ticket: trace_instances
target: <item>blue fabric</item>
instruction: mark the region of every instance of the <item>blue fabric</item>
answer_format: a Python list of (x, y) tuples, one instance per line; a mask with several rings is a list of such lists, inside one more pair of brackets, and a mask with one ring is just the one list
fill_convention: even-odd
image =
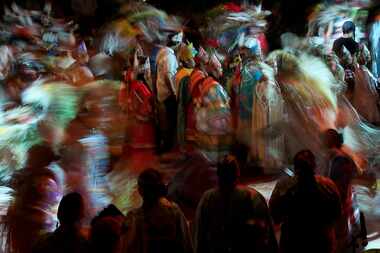
[(152, 74), (155, 78), (156, 75), (157, 69), (156, 59), (157, 61), (157, 56), (161, 48), (157, 46), (153, 48), (150, 58), (150, 63)]
[(261, 79), (263, 75), (261, 71), (260, 70), (255, 68), (243, 67), (242, 72), (242, 78), (240, 87), (239, 98), (239, 117), (244, 120), (250, 120), (251, 118), (253, 102), (253, 97), (254, 91), (256, 87), (257, 82)]

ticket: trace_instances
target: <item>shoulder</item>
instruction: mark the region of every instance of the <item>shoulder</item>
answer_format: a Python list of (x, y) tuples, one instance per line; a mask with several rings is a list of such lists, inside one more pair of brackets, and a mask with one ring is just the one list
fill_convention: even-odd
[(266, 205), (266, 201), (263, 195), (255, 189), (251, 187), (243, 186), (238, 186), (236, 190), (237, 194), (240, 195), (241, 198), (244, 199), (258, 203), (265, 203)]
[(214, 199), (218, 195), (218, 191), (217, 188), (214, 188), (210, 189), (203, 193), (202, 197), (200, 201), (200, 205), (204, 204), (204, 203), (209, 201), (210, 199)]
[(321, 176), (316, 176), (316, 182), (317, 182), (319, 186), (323, 187), (323, 189), (332, 194), (339, 195), (339, 192), (337, 187), (335, 183), (329, 178)]
[(278, 181), (275, 186), (275, 189), (283, 191), (286, 191), (293, 187), (297, 184), (297, 178), (295, 177), (285, 177), (287, 178), (283, 178)]

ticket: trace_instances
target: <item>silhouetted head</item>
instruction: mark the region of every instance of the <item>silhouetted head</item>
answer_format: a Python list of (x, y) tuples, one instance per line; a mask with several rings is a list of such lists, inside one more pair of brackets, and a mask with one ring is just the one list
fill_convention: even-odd
[(296, 154), (293, 161), (294, 165), (295, 173), (301, 179), (307, 179), (314, 178), (315, 171), (316, 167), (316, 163), (314, 154), (309, 150), (302, 150)]
[(344, 142), (343, 135), (339, 133), (334, 129), (328, 129), (324, 134), (324, 139), (325, 143), (328, 148), (341, 148)]
[(141, 173), (138, 179), (138, 189), (145, 203), (146, 202), (154, 202), (158, 200), (162, 197), (166, 195), (166, 188), (161, 174), (159, 171), (150, 168), (146, 170)]
[(120, 237), (122, 233), (123, 224), (124, 216), (119, 209), (115, 206), (111, 204), (104, 209), (91, 221), (91, 225), (90, 240), (92, 251), (90, 252), (117, 252), (120, 245)]
[(41, 169), (48, 166), (51, 163), (60, 159), (60, 157), (55, 154), (53, 150), (49, 146), (45, 145), (35, 145), (28, 150), (28, 153), (26, 166), (30, 168)]
[(122, 233), (122, 227), (123, 222), (115, 217), (108, 216), (106, 217), (102, 217), (92, 224), (91, 229), (90, 235), (91, 251), (95, 253), (100, 252), (118, 252), (120, 245), (120, 237)]
[(61, 225), (72, 225), (76, 224), (81, 221), (84, 215), (84, 201), (82, 197), (79, 193), (74, 192), (68, 194), (63, 197), (59, 205), (58, 210), (58, 219)]
[(103, 218), (107, 217), (122, 218), (125, 216), (123, 214), (115, 205), (111, 204), (109, 205), (101, 211), (99, 213), (97, 216), (95, 216), (91, 222), (91, 225), (94, 225), (97, 221), (102, 219)]
[(223, 189), (227, 189), (235, 187), (238, 181), (238, 179), (240, 175), (240, 170), (237, 159), (233, 156), (232, 155), (228, 155), (224, 157), (223, 161), (219, 163), (217, 168), (217, 172), (219, 187)]

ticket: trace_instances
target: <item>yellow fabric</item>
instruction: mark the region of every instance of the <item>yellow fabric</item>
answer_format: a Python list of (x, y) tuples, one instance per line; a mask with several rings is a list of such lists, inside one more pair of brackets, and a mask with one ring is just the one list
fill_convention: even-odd
[(190, 76), (193, 70), (193, 69), (186, 68), (182, 68), (176, 73), (175, 80), (175, 81), (177, 93), (178, 94), (179, 85), (182, 79), (187, 76)]

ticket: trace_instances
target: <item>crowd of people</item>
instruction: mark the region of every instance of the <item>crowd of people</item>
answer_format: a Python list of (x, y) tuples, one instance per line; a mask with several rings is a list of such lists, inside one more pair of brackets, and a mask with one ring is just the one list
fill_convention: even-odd
[[(347, 174), (352, 173), (353, 161), (343, 154), (337, 155), (333, 162), (339, 164), (331, 166), (331, 179), (315, 175), (316, 161), (311, 150), (302, 150), (295, 155), (294, 162), (295, 176), (278, 182), (269, 202), (269, 208), (263, 196), (253, 189), (239, 184), (240, 165), (234, 156), (228, 155), (219, 163), (217, 168), (218, 186), (204, 193), (198, 205), (194, 221), (189, 222), (177, 204), (167, 198), (165, 185), (162, 174), (154, 169), (146, 169), (138, 176), (138, 190), (144, 200), (141, 207), (132, 210), (125, 216), (112, 203), (92, 219), (90, 229), (84, 226), (85, 201), (79, 193), (73, 192), (63, 197), (58, 208), (59, 226), (52, 232), (38, 236), (34, 242), (29, 242), (30, 249), (25, 248), (23, 252), (157, 252), (241, 252), (245, 251), (269, 253), (282, 252), (313, 252), (317, 253), (328, 252), (360, 252), (361, 248), (367, 244), (365, 226), (354, 227), (361, 223), (352, 222), (354, 208), (347, 195), (351, 193), (351, 177)], [(281, 236), (278, 244), (275, 231), (275, 224), (281, 224)], [(331, 130), (327, 135), (330, 141), (335, 141)]]
[[(205, 15), (204, 25), (199, 27), (200, 41), (190, 41), (195, 31), (188, 30), (179, 17), (172, 16), (144, 2), (132, 1), (121, 7), (117, 16), (92, 35), (79, 35), (77, 24), (53, 17), (54, 11), (48, 1), (43, 10), (26, 10), (15, 4), (5, 8), (1, 25), (0, 68), (0, 180), (3, 197), (0, 201), (2, 213), (2, 248), (8, 252), (242, 252), (246, 249), (257, 252), (347, 252), (366, 245), (365, 219), (356, 201), (351, 181), (358, 176), (374, 176), (379, 165), (380, 139), (380, 117), (377, 68), (377, 49), (374, 45), (377, 21), (371, 26), (370, 51), (361, 26), (363, 17), (352, 11), (354, 6), (327, 5), (316, 9), (310, 17), (308, 34), (304, 38), (288, 32), (281, 36), (282, 50), (270, 51), (265, 35), (269, 13), (260, 6), (230, 3), (215, 7)], [(190, 158), (199, 153), (208, 165), (217, 167), (218, 187), (203, 194), (193, 220), (183, 214), (180, 207), (167, 197), (166, 180), (156, 168), (168, 161)], [(286, 172), (291, 176), (277, 183), (268, 205), (261, 194), (238, 184), (239, 167), (268, 174)], [(278, 245), (275, 233), (277, 225), (281, 225), (281, 237)], [(83, 233), (81, 225), (91, 227), (90, 232)]]

